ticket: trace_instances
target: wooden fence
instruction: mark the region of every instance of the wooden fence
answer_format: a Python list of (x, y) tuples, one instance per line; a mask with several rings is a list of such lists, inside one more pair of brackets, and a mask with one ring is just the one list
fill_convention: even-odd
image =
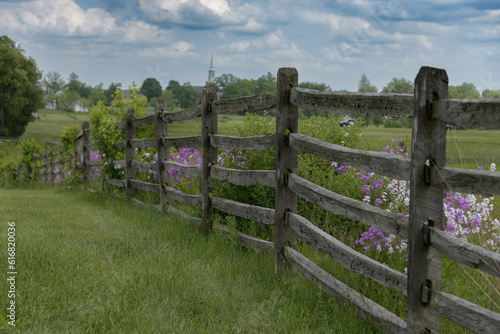
[[(441, 268), (442, 254), (456, 262), (500, 278), (500, 255), (450, 236), (442, 231), (444, 189), (473, 194), (500, 194), (500, 173), (444, 167), (447, 124), (470, 129), (500, 129), (500, 100), (451, 100), (447, 99), (448, 79), (445, 70), (423, 66), (415, 78), (415, 95), (370, 93), (322, 92), (299, 88), (297, 71), (292, 68), (280, 68), (277, 78), (277, 92), (242, 98), (218, 101), (214, 88), (204, 89), (202, 104), (176, 113), (167, 112), (163, 102), (157, 103), (154, 115), (135, 119), (134, 110), (127, 110), (126, 120), (116, 125), (126, 133), (126, 140), (115, 145), (125, 151), (125, 161), (115, 161), (116, 168), (125, 168), (125, 180), (105, 179), (111, 185), (125, 188), (127, 196), (133, 200), (137, 189), (160, 193), (160, 203), (156, 208), (163, 212), (180, 214), (207, 232), (214, 227), (229, 232), (225, 225), (213, 226), (211, 215), (212, 209), (265, 224), (274, 225), (276, 239), (271, 243), (239, 232), (239, 239), (245, 246), (274, 253), (276, 273), (281, 273), (290, 265), (325, 292), (356, 307), (359, 314), (385, 332), (392, 333), (440, 332), (440, 315), (479, 333), (499, 332), (500, 314), (478, 306), (441, 290)], [(315, 109), (350, 116), (385, 116), (397, 118), (413, 117), (413, 124), (411, 161), (396, 155), (353, 149), (324, 142), (298, 132), (298, 107)], [(297, 155), (299, 151), (394, 178), (410, 181), (410, 219), (405, 218), (379, 208), (335, 193), (297, 176)], [(375, 227), (408, 240), (408, 275), (398, 272), (350, 248), (297, 214), (297, 196), (318, 204), (326, 210)], [(297, 237), (330, 256), (343, 266), (407, 296), (407, 318), (406, 322), (330, 275), (295, 249)], [(243, 138), (217, 134), (217, 116), (221, 114), (264, 110), (277, 107), (276, 132), (268, 135)], [(209, 177), (239, 185), (261, 185), (275, 188), (275, 208), (266, 208), (249, 205), (210, 195)], [(238, 170), (215, 166), (218, 148), (253, 149), (276, 149), (276, 170)], [(171, 187), (168, 169), (182, 167), (185, 176), (199, 176), (202, 181), (202, 195), (189, 195)], [(168, 160), (169, 147), (202, 147), (202, 166), (186, 166)], [(168, 137), (168, 123), (202, 117), (201, 136)], [(80, 134), (83, 144), (83, 181), (99, 181), (89, 176), (89, 161), (88, 122)], [(143, 163), (135, 159), (135, 148), (156, 147), (159, 164)], [(170, 206), (173, 200), (202, 207), (202, 219), (190, 216)], [(142, 182), (135, 178), (137, 168), (159, 171), (159, 183)], [(156, 138), (135, 139), (136, 127), (156, 124)], [(45, 179), (50, 182), (53, 178), (54, 160), (49, 159), (57, 153), (38, 158), (45, 162)]]

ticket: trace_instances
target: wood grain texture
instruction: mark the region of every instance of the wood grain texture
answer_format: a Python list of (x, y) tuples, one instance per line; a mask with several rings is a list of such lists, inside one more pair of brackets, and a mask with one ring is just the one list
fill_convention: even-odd
[(405, 118), (412, 117), (413, 113), (413, 104), (414, 102), (413, 95), (407, 94), (362, 93), (357, 92), (329, 91), (318, 91), (309, 89), (294, 87), (291, 92), (291, 96), (290, 100), (294, 105), (308, 109), (321, 110), (338, 114), (353, 116), (357, 117), (362, 116), (385, 116), (399, 118)]
[(445, 292), (431, 290), (431, 294), (437, 309), (438, 309), (441, 314), (449, 319), (477, 333), (498, 333), (500, 328), (500, 314), (484, 308), (468, 301)]
[(126, 112), (126, 120), (125, 139), (126, 145), (125, 152), (126, 168), (125, 172), (126, 178), (126, 194), (129, 199), (134, 197), (135, 193), (135, 187), (132, 187), (131, 180), (135, 179), (136, 173), (136, 168), (131, 165), (132, 161), (135, 160), (136, 154), (135, 148), (131, 145), (131, 141), (135, 139), (136, 133), (136, 128), (131, 125), (131, 121), (135, 116), (135, 109), (128, 109)]
[(297, 151), (290, 147), (288, 135), (291, 133), (298, 133), (298, 107), (293, 105), (290, 101), (290, 94), (292, 89), (298, 86), (298, 74), (296, 68), (280, 68), (277, 77), (278, 107), (277, 105), (276, 122), (275, 167), (276, 174), (275, 193), (275, 269), (276, 274), (282, 274), (288, 267), (284, 254), (284, 249), (286, 245), (296, 248), (296, 236), (294, 232), (284, 220), (286, 212), (297, 213), (297, 195), (287, 186), (286, 175), (293, 173), (297, 173), (298, 164)]
[[(248, 248), (253, 249), (259, 252), (268, 252), (273, 253), (274, 249), (274, 243), (269, 241), (268, 241), (245, 234), (239, 231), (235, 231), (241, 245)], [(216, 227), (222, 231), (223, 233), (228, 235), (234, 233), (226, 225), (222, 224), (218, 224)]]
[[(85, 163), (89, 166), (100, 166), (102, 165), (102, 161), (100, 160), (90, 160)], [(53, 164), (57, 163), (55, 162), (57, 161), (53, 161)]]
[(225, 135), (214, 135), (210, 136), (210, 142), (213, 147), (221, 148), (244, 149), (248, 150), (259, 149), (268, 149), (275, 148), (275, 134), (270, 134), (266, 135), (247, 137), (241, 137)]
[(243, 170), (233, 169), (215, 166), (212, 166), (211, 171), (211, 177), (223, 181), (227, 181), (233, 184), (238, 185), (247, 186), (260, 185), (270, 187), (275, 187), (275, 171), (267, 170)]
[(242, 113), (258, 111), (275, 108), (277, 105), (277, 96), (276, 92), (271, 92), (247, 97), (240, 97), (238, 98), (221, 100), (214, 103), (213, 108), (214, 112), (218, 114), (229, 114)]
[(412, 138), (410, 205), (410, 218), (408, 234), (408, 310), (407, 317), (408, 333), (416, 334), (424, 330), (440, 333), (440, 318), (437, 306), (433, 304), (431, 299), (429, 303), (423, 303), (421, 299), (422, 286), (436, 290), (440, 290), (441, 282), (441, 255), (437, 250), (422, 242), (423, 238), (423, 228), (426, 221), (433, 222), (440, 227), (443, 215), (443, 200), (444, 192), (442, 188), (433, 187), (426, 181), (426, 161), (432, 160), (434, 165), (440, 168), (444, 167), (446, 142), (446, 124), (432, 118), (432, 103), (447, 98), (448, 90), (448, 78), (445, 70), (429, 67), (422, 67), (415, 80), (415, 109), (413, 117)]
[(218, 152), (217, 148), (210, 146), (210, 136), (218, 133), (217, 113), (213, 110), (213, 106), (217, 99), (217, 94), (214, 87), (203, 89), (202, 100), (202, 105), (201, 109), (202, 115), (202, 190), (203, 202), (202, 206), (203, 214), (203, 220), (204, 226), (203, 230), (205, 234), (209, 233), (213, 226), (211, 211), (211, 199), (210, 195), (212, 190), (209, 181), (211, 166), (216, 164)]
[(431, 246), (438, 250), (452, 260), (468, 267), (477, 269), (487, 273), (500, 279), (500, 254), (489, 251), (479, 246), (474, 245), (460, 239), (452, 236), (445, 232), (434, 227), (424, 226), (424, 234), (429, 234), (429, 242)]
[(183, 192), (174, 188), (168, 186), (164, 186), (166, 191), (170, 193), (168, 194), (174, 199), (180, 202), (187, 204), (198, 206), (202, 206), (203, 202), (203, 197), (200, 195), (190, 195)]
[(286, 259), (307, 279), (329, 295), (345, 303), (352, 305), (356, 308), (359, 315), (364, 319), (372, 323), (384, 333), (406, 333), (406, 323), (394, 314), (346, 285), (315, 264), (300, 253), (289, 247), (285, 247), (285, 253)]
[(192, 166), (179, 163), (172, 161), (167, 161), (163, 164), (165, 169), (165, 170), (170, 171), (171, 168), (178, 169), (179, 167), (182, 171), (184, 177), (188, 178), (195, 177), (201, 177), (202, 173), (202, 166), (196, 165), (192, 165)]
[(434, 108), (433, 118), (445, 123), (468, 129), (492, 130), (496, 130), (500, 129), (500, 99), (453, 100), (445, 99), (433, 103), (433, 110)]
[(202, 140), (202, 136), (201, 135), (197, 135), (195, 136), (171, 137), (165, 137), (162, 139), (163, 143), (163, 145), (171, 147), (201, 147)]
[(197, 105), (192, 107), (191, 107), (178, 112), (163, 112), (162, 116), (161, 116), (164, 121), (171, 122), (179, 122), (199, 117), (202, 115), (202, 109), (201, 105)]
[(317, 204), (321, 206), (325, 209), (335, 214), (344, 216), (349, 218), (383, 230), (388, 233), (393, 234), (402, 238), (407, 238), (408, 228), (408, 219), (400, 216), (396, 214), (342, 195), (335, 193), (304, 179), (294, 174), (289, 174), (289, 180), (288, 185), (296, 194), (309, 201)]
[(117, 169), (122, 169), (126, 168), (126, 160), (113, 160), (114, 168)]
[(147, 163), (139, 162), (135, 160), (134, 159), (131, 163), (133, 167), (138, 168), (145, 170), (151, 170), (155, 171), (159, 170), (159, 167), (157, 163)]
[(107, 177), (106, 178), (106, 182), (111, 185), (118, 187), (125, 187), (126, 185), (126, 180), (120, 180), (114, 179)]
[(316, 155), (325, 159), (336, 162), (340, 164), (347, 165), (373, 172), (390, 177), (402, 180), (409, 180), (411, 163), (409, 159), (403, 157), (398, 155), (354, 149), (322, 141), (316, 138), (307, 135), (296, 133), (290, 134), (290, 146), (299, 151)]
[(130, 145), (135, 148), (156, 148), (157, 146), (156, 139), (154, 138), (148, 138), (146, 139), (131, 139), (130, 141)]
[(338, 263), (352, 271), (365, 276), (383, 285), (394, 289), (406, 295), (407, 291), (407, 276), (360, 253), (349, 247), (314, 225), (309, 221), (300, 215), (289, 213), (289, 223), (293, 230), (305, 241), (317, 249), (329, 255)]
[(158, 183), (151, 183), (132, 179), (130, 181), (133, 188), (142, 190), (150, 192), (158, 193), (160, 192), (159, 185)]
[(500, 173), (491, 171), (481, 170), (471, 170), (446, 167), (440, 168), (436, 170), (433, 166), (433, 170), (431, 173), (431, 185), (440, 188), (462, 193), (486, 195), (490, 196), (500, 194)]
[(147, 126), (153, 124), (155, 124), (156, 120), (156, 116), (155, 114), (140, 118), (135, 118), (131, 120), (131, 124), (136, 127), (139, 126)]
[(126, 149), (127, 144), (126, 141), (122, 141), (117, 143), (116, 144), (115, 142), (114, 147), (118, 150)]
[(275, 222), (275, 210), (273, 209), (250, 205), (214, 196), (212, 199), (212, 206), (216, 209), (225, 213), (258, 222), (269, 225), (273, 225)]

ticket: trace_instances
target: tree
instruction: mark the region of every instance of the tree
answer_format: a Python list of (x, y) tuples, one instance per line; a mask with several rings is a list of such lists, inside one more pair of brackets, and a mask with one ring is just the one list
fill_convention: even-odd
[(413, 82), (410, 81), (404, 78), (399, 79), (395, 78), (393, 78), (382, 90), (383, 93), (392, 93), (409, 94), (413, 94), (414, 86)]
[(489, 99), (500, 99), (500, 90), (493, 90), (487, 89), (482, 92), (482, 98)]
[(240, 80), (240, 79), (231, 74), (223, 74), (220, 76), (215, 78), (215, 81), (217, 85), (217, 88), (224, 90), (225, 87), (229, 84), (233, 84)]
[(28, 123), (33, 120), (32, 114), (38, 111), (43, 105), (43, 99), (44, 91), (39, 86), (42, 75), (38, 69), (35, 60), (30, 57), (26, 57), (23, 50), (18, 46), (16, 47), (15, 42), (6, 36), (0, 36), (0, 136), (16, 137), (21, 136), (24, 132)]
[(92, 92), (92, 87), (85, 84), (80, 81), (78, 75), (73, 72), (73, 73), (70, 74), (68, 83), (66, 85), (67, 90), (77, 92), (80, 97), (85, 98), (89, 98)]
[(105, 93), (106, 101), (106, 105), (110, 105), (113, 100), (116, 89), (121, 87), (122, 86), (121, 83), (114, 83), (112, 82), (108, 88)]
[(302, 82), (297, 85), (301, 88), (312, 89), (320, 91), (331, 91), (331, 88), (327, 85), (325, 83), (307, 82)]
[(45, 87), (45, 90), (46, 94), (54, 94), (61, 90), (62, 90), (65, 85), (65, 81), (62, 78), (61, 73), (60, 75), (57, 71), (53, 71), (46, 74), (45, 74), (42, 81), (43, 87)]
[(370, 84), (370, 82), (365, 74), (363, 74), (358, 84), (358, 92), (376, 92), (378, 91), (376, 87), (376, 86)]
[(193, 88), (189, 82), (187, 82), (182, 85), (177, 81), (173, 80), (170, 80), (166, 90), (170, 90), (178, 101), (178, 106), (182, 108), (188, 108), (196, 104), (199, 97), (199, 93)]
[(142, 87), (141, 88), (141, 93), (145, 95), (147, 97), (148, 101), (152, 98), (158, 98), (162, 93), (162, 89), (161, 85), (156, 78), (147, 78), (143, 83)]
[(465, 83), (465, 81), (462, 85), (458, 86), (449, 86), (448, 89), (448, 95), (449, 99), (480, 99), (481, 97), (480, 93), (479, 92), (476, 88), (474, 84), (470, 83)]

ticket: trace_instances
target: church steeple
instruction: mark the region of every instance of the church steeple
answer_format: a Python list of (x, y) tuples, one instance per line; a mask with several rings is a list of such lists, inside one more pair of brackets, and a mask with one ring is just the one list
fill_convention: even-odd
[(215, 83), (215, 70), (213, 66), (213, 53), (211, 56), (211, 63), (210, 68), (208, 74), (208, 79), (207, 84), (210, 83)]

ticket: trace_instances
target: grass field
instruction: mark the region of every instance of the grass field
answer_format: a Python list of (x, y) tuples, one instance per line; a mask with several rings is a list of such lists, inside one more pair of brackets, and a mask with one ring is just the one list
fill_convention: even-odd
[[(70, 192), (44, 188), (4, 189), (0, 190), (0, 216), (0, 249), (7, 250), (7, 222), (16, 222), (16, 302), (17, 332), (29, 333), (289, 333), (373, 333), (377, 330), (358, 317), (352, 309), (330, 298), (298, 275), (291, 274), (280, 277), (274, 275), (274, 260), (271, 254), (259, 254), (226, 242), (222, 235), (215, 234), (207, 238), (198, 230), (179, 221), (147, 209), (132, 206), (126, 201), (102, 194), (74, 191)], [(0, 332), (10, 332), (6, 323), (2, 324), (9, 301), (5, 292), (0, 297)], [(2, 280), (2, 291), (8, 291), (7, 281)]]
[[(217, 233), (207, 239), (197, 230), (177, 220), (146, 209), (130, 206), (128, 201), (99, 194), (75, 191), (70, 192), (38, 185), (20, 188), (0, 188), (0, 235), (6, 236), (7, 222), (16, 221), (18, 275), (17, 279), (18, 325), (22, 333), (132, 333), (153, 332), (180, 333), (235, 332), (296, 333), (366, 333), (377, 332), (375, 328), (359, 318), (352, 309), (330, 298), (299, 275), (291, 273), (279, 278), (275, 276), (272, 256), (242, 249)], [(499, 313), (500, 307), (499, 282), (443, 259), (443, 289)], [(299, 250), (341, 280), (401, 317), (405, 317), (405, 297), (333, 263), (330, 257), (300, 243)], [(460, 167), (475, 168), (489, 159), (499, 156), (499, 131), (467, 131), (449, 131), (447, 152), (452, 156), (465, 157), (465, 162), (454, 164)], [(64, 127), (79, 124), (87, 119), (88, 115), (42, 110), (42, 119), (30, 125), (24, 137), (42, 142), (44, 137), (54, 144)], [(359, 148), (379, 151), (394, 138), (411, 139), (411, 130), (367, 127), (362, 134)], [(174, 136), (200, 134), (201, 120), (169, 124), (169, 135)], [(222, 114), (219, 118), (219, 132), (228, 133), (235, 124), (241, 124), (243, 117)], [(15, 142), (0, 144), (0, 156), (3, 160), (15, 156)], [(443, 322), (443, 332), (462, 333), (466, 331), (448, 321)], [(500, 216), (500, 202), (497, 196), (495, 218)], [(7, 306), (7, 296), (1, 294), (0, 304)], [(0, 249), (6, 249), (6, 238), (0, 239)], [(4, 318), (6, 307), (1, 307), (0, 319)], [(0, 332), (7, 331), (5, 323), (0, 325)]]

